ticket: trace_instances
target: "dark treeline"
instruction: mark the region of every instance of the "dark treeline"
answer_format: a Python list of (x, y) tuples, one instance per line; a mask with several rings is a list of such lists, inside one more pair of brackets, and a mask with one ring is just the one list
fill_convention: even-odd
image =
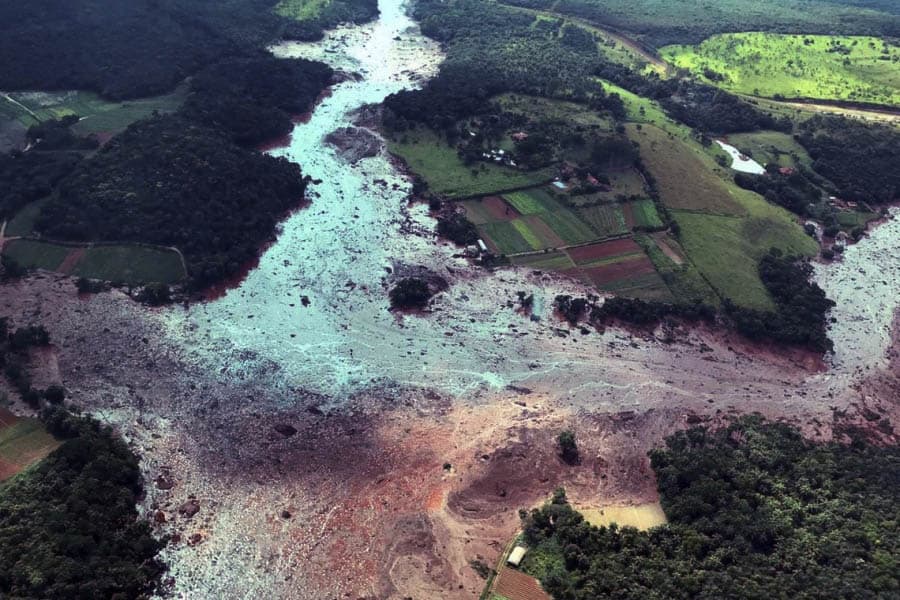
[(234, 145), (226, 134), (195, 123), (182, 114), (155, 117), (135, 124), (110, 142), (92, 158), (83, 162), (60, 186), (58, 194), (44, 207), (38, 220), (37, 230), (50, 237), (80, 241), (110, 240), (144, 242), (178, 247), (185, 255), (193, 285), (199, 286), (227, 277), (256, 255), (260, 243), (273, 235), (277, 222), (284, 212), (302, 201), (306, 184), (297, 165), (282, 158), (277, 159)]
[(900, 501), (900, 450), (895, 446), (881, 449), (856, 440), (852, 445), (809, 443), (788, 425), (764, 423), (759, 417), (746, 417), (728, 427), (714, 432), (699, 428), (677, 433), (666, 440), (666, 447), (650, 454), (668, 524), (643, 533), (631, 527), (591, 527), (567, 502), (562, 492), (540, 510), (521, 511), (526, 541), (532, 548), (530, 555), (543, 558), (523, 564), (557, 600), (617, 599), (626, 600), (795, 598), (800, 599), (888, 598), (900, 595), (900, 522), (897, 512)]
[(423, 0), (414, 5), (415, 17), (421, 21), (423, 33), (445, 45), (448, 53), (437, 77), (429, 81), (423, 90), (397, 93), (389, 97), (385, 103), (395, 118), (388, 126), (402, 126), (403, 121), (423, 123), (437, 130), (449, 130), (459, 119), (496, 111), (488, 100), (494, 95), (509, 91), (548, 97), (560, 97), (582, 101), (592, 99), (596, 108), (604, 109), (607, 97), (597, 85), (589, 82), (589, 78), (600, 56), (592, 37), (582, 29), (550, 23), (548, 27), (533, 27), (534, 17), (505, 7), (476, 0), (458, 0), (447, 3), (436, 0)]
[[(671, 44), (695, 44), (717, 33), (748, 31), (766, 31), (786, 33), (899, 36), (900, 32), (900, 9), (894, 0), (769, 0), (764, 7), (761, 2), (753, 2), (751, 6), (735, 0), (719, 0), (713, 3), (701, 3), (693, 0), (565, 0), (501, 0), (506, 4), (542, 10), (552, 10), (559, 14), (582, 18), (600, 25), (627, 31), (653, 47), (659, 47)], [(848, 11), (847, 4), (880, 12)]]
[(110, 99), (132, 98), (157, 94), (171, 90), (186, 77), (225, 56), (243, 54), (277, 38), (287, 21), (271, 12), (276, 0), (35, 0), (28, 2), (2, 2), (0, 9), (0, 90), (35, 89), (46, 90), (79, 89), (95, 91)]
[(0, 486), (0, 597), (58, 600), (128, 599), (148, 597), (163, 569), (155, 557), (163, 544), (154, 539), (146, 522), (139, 521), (136, 506), (141, 490), (141, 478), (137, 459), (124, 443), (93, 419), (74, 416), (59, 407), (50, 407), (41, 415), (48, 430), (57, 437), (65, 440), (60, 447), (35, 466)]
[(15, 21), (10, 37), (0, 42), (0, 88), (90, 88), (115, 99), (165, 91), (192, 74), (189, 99), (177, 113), (136, 123), (93, 156), (79, 162), (77, 154), (46, 153), (42, 150), (90, 149), (96, 142), (74, 136), (67, 127), (78, 118), (40, 124), (29, 130), (29, 139), (41, 142), (24, 155), (0, 156), (0, 179), (11, 191), (0, 200), (0, 216), (10, 215), (29, 202), (57, 192), (43, 208), (35, 229), (47, 237), (76, 241), (131, 241), (175, 246), (185, 254), (192, 286), (200, 286), (227, 277), (256, 255), (259, 246), (272, 237), (279, 217), (302, 201), (306, 185), (297, 166), (243, 148), (290, 133), (291, 115), (306, 112), (334, 75), (327, 65), (303, 60), (280, 60), (263, 51), (261, 46), (275, 38), (286, 19), (271, 13), (276, 0), (209, 2), (205, 0), (140, 0), (124, 3), (108, 0), (38, 1), (27, 6), (3, 4), (0, 29)]
[(0, 153), (0, 190), (0, 221), (11, 218), (15, 213), (27, 204), (50, 194), (57, 183), (74, 169), (83, 157), (78, 152), (61, 152), (45, 153), (35, 152), (21, 153), (17, 152), (10, 154)]
[(257, 144), (288, 134), (292, 128), (290, 117), (308, 111), (319, 94), (329, 83), (333, 75), (332, 69), (324, 64), (300, 59), (274, 59), (267, 53), (251, 58), (228, 58), (201, 71), (191, 80), (191, 93), (182, 111), (187, 116), (216, 130), (229, 132), (236, 143), (247, 145)]
[(900, 197), (900, 133), (894, 128), (849, 118), (818, 115), (800, 124), (797, 140), (806, 148), (813, 160), (813, 167), (815, 171), (835, 184), (844, 199), (878, 204), (891, 202)]
[(810, 216), (810, 207), (818, 204), (822, 195), (821, 190), (806, 177), (802, 171), (796, 170), (784, 176), (775, 169), (764, 176), (742, 173), (736, 173), (734, 177), (735, 183), (741, 187), (755, 192), (765, 197), (768, 201), (781, 206), (801, 216)]

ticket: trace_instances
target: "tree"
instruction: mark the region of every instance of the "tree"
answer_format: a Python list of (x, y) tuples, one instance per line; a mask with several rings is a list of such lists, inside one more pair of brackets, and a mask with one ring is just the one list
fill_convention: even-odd
[(574, 432), (570, 430), (564, 430), (558, 435), (557, 440), (561, 456), (565, 462), (572, 464), (578, 461), (579, 457), (579, 453)]
[(427, 282), (420, 278), (410, 277), (400, 280), (390, 292), (389, 296), (392, 307), (401, 309), (412, 308), (424, 308), (427, 304), (432, 294)]

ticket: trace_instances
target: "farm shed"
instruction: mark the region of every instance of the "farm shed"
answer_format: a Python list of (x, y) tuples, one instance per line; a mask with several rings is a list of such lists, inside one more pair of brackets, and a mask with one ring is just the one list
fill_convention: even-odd
[(526, 549), (522, 546), (516, 546), (510, 553), (507, 559), (507, 563), (513, 566), (519, 566), (526, 553)]

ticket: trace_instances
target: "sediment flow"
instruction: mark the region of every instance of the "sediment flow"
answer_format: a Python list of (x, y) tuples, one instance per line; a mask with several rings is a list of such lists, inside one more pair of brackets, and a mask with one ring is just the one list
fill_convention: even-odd
[[(288, 145), (270, 152), (297, 161), (317, 181), (310, 203), (287, 219), (277, 240), (237, 287), (206, 303), (149, 310), (117, 292), (77, 298), (71, 278), (42, 274), (4, 288), (5, 306), (16, 321), (45, 323), (57, 346), (52, 379), (61, 380), (84, 408), (117, 428), (138, 451), (148, 484), (143, 509), (161, 533), (175, 535), (163, 554), (170, 568), (166, 587), (178, 598), (474, 598), (484, 583), (468, 564), (475, 559), (492, 565), (518, 525), (517, 509), (538, 503), (560, 484), (580, 506), (640, 504), (657, 500), (646, 453), (669, 433), (693, 423), (717, 424), (732, 416), (755, 411), (794, 423), (812, 437), (828, 438), (843, 424), (899, 418), (896, 347), (890, 347), (890, 321), (898, 305), (898, 220), (883, 224), (846, 252), (842, 262), (817, 268), (817, 278), (838, 303), (832, 333), (838, 350), (825, 372), (809, 356), (749, 345), (730, 333), (682, 329), (632, 334), (612, 328), (603, 333), (573, 331), (548, 313), (557, 293), (585, 294), (578, 283), (517, 268), (489, 273), (472, 268), (456, 249), (435, 239), (425, 206), (407, 204), (408, 183), (384, 153), (348, 161), (325, 137), (354, 123), (354, 111), (434, 75), (442, 57), (438, 46), (423, 37), (398, 0), (383, 0), (377, 23), (337, 29), (315, 44), (280, 44), (274, 54), (320, 59), (353, 76), (334, 86), (306, 122), (297, 124)], [(424, 266), (450, 283), (427, 314), (403, 316), (388, 311), (387, 288), (398, 274)], [(563, 427), (576, 430), (584, 464), (566, 467), (556, 455), (553, 436)], [(537, 321), (517, 310), (516, 292), (536, 293)]]

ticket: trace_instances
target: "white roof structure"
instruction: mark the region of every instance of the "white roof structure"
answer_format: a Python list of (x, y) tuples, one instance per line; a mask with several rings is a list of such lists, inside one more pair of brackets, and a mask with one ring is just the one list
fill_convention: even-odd
[(507, 559), (507, 563), (513, 566), (519, 566), (526, 553), (526, 549), (522, 546), (516, 546), (510, 553)]

